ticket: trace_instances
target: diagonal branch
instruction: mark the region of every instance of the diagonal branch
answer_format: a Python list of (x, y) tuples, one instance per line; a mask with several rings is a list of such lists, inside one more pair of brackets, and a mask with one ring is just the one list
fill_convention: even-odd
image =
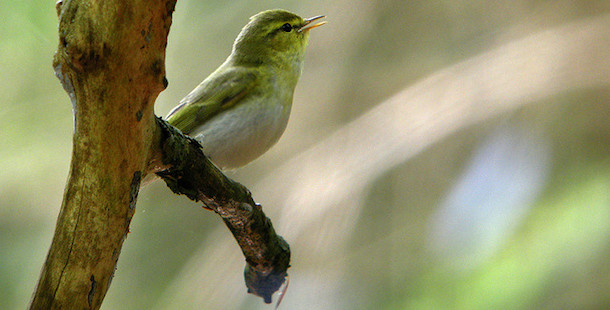
[(247, 262), (245, 273), (246, 283), (249, 292), (264, 298), (265, 302), (270, 303), (272, 294), (284, 283), (289, 265), (290, 251), (287, 243), (275, 233), (270, 220), (264, 214), (261, 207), (252, 200), (250, 191), (240, 184), (228, 178), (210, 162), (202, 152), (199, 143), (195, 140), (185, 135), (158, 117), (157, 122), (161, 130), (160, 146), (163, 154), (163, 166), (170, 167), (156, 172), (175, 193), (183, 194), (195, 201), (202, 201), (206, 207), (220, 215), (240, 246)]

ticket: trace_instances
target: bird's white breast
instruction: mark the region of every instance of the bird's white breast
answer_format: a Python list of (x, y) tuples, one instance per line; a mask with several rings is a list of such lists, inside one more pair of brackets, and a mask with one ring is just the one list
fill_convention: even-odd
[[(290, 110), (290, 104), (284, 105), (279, 103), (276, 96), (260, 98), (246, 98), (235, 106), (215, 116), (203, 125), (196, 128), (189, 135), (195, 138), (202, 144), (204, 153), (220, 168), (235, 168), (245, 165), (263, 154), (277, 142), (285, 129), (288, 121)], [(271, 103), (268, 101), (276, 101)]]

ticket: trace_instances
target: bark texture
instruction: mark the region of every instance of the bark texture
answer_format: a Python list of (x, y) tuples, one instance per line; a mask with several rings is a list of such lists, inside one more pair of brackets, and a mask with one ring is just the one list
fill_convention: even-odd
[(244, 273), (246, 284), (249, 293), (262, 297), (266, 303), (270, 303), (272, 294), (277, 291), (286, 280), (290, 259), (290, 251), (289, 246), (283, 238), (276, 234), (271, 222), (264, 214), (261, 207), (253, 199), (249, 190), (242, 185), (228, 178), (215, 166), (208, 159), (201, 151), (201, 147), (197, 141), (184, 135), (163, 120), (157, 119), (161, 133), (159, 146), (163, 149), (159, 154), (163, 154), (162, 166), (167, 167), (157, 173), (175, 193), (182, 194), (195, 201), (200, 201), (204, 203), (204, 207), (217, 213), (223, 220), (233, 235), (245, 256), (247, 264)]
[(133, 215), (140, 182), (148, 163), (151, 142), (156, 131), (153, 105), (157, 96), (167, 85), (164, 66), (166, 42), (175, 1), (121, 0), (87, 1), (69, 0), (57, 5), (59, 17), (59, 45), (54, 60), (56, 73), (72, 100), (75, 120), (71, 168), (52, 244), (31, 304), (31, 309), (98, 309), (110, 285), (117, 261)]
[(99, 309), (110, 285), (124, 239), (129, 231), (142, 178), (152, 172), (163, 178), (173, 191), (200, 202), (221, 216), (241, 247), (247, 262), (245, 274), (248, 291), (264, 298), (265, 302), (271, 302), (271, 295), (284, 283), (290, 257), (289, 245), (275, 233), (270, 221), (255, 202), (246, 188), (223, 175), (204, 155), (199, 144), (154, 115), (153, 108), (157, 96), (167, 85), (164, 66), (166, 45), (175, 1), (125, 0), (68, 0), (57, 4), (59, 19), (59, 45), (53, 63), (56, 73), (72, 102), (74, 113), (73, 151), (70, 172), (52, 243), (30, 306), (31, 309)]

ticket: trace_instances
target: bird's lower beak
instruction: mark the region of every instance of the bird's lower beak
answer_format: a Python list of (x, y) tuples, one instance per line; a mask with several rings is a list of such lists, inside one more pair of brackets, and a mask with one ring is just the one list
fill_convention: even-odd
[(298, 29), (298, 32), (301, 32), (308, 31), (314, 28), (318, 27), (327, 23), (328, 22), (324, 21), (317, 23), (313, 24), (311, 23), (315, 21), (321, 19), (325, 17), (324, 15), (321, 15), (317, 16), (305, 19), (305, 23)]

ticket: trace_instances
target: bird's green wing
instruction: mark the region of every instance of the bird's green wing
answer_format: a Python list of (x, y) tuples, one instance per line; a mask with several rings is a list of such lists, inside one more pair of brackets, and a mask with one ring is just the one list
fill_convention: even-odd
[(203, 124), (211, 118), (221, 112), (237, 104), (250, 93), (257, 83), (257, 75), (254, 69), (237, 67), (218, 71), (205, 80), (190, 93), (168, 114), (167, 119), (171, 125), (181, 130), (183, 133), (188, 134), (197, 127)]

